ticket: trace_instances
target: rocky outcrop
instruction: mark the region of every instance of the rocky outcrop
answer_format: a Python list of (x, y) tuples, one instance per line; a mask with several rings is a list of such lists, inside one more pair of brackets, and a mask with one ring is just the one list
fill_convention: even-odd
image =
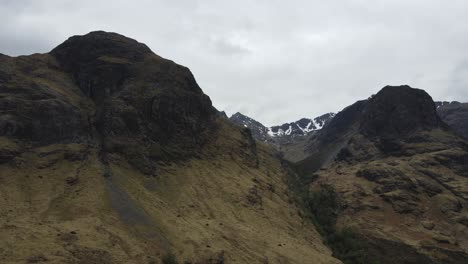
[(367, 136), (394, 137), (401, 137), (418, 130), (429, 130), (441, 127), (441, 121), (436, 113), (436, 108), (432, 99), (424, 90), (414, 89), (408, 86), (386, 86), (374, 96), (369, 99), (360, 121), (360, 132)]
[(228, 119), (232, 122), (248, 129), (251, 131), (252, 135), (255, 139), (260, 141), (263, 142), (267, 142), (271, 141), (271, 140), (268, 134), (268, 128), (259, 122), (249, 117), (238, 112), (234, 114)]
[[(89, 130), (86, 118), (79, 109), (80, 101), (75, 101), (67, 94), (80, 91), (72, 85), (70, 78), (61, 72), (54, 72), (57, 66), (49, 55), (32, 55), (32, 56), (15, 58), (4, 56), (0, 57), (0, 76), (4, 76), (0, 82), (0, 136), (4, 136), (38, 144), (46, 144), (54, 142), (75, 141), (81, 141), (86, 138)], [(74, 87), (67, 91), (62, 88), (68, 86)]]
[(144, 44), (117, 34), (98, 31), (82, 36), (73, 36), (47, 54), (15, 58), (3, 57), (0, 64), (3, 80), (0, 91), (4, 95), (0, 99), (0, 110), (2, 114), (0, 121), (0, 135), (39, 145), (64, 142), (96, 142), (102, 147), (103, 153), (118, 153), (126, 156), (128, 160), (138, 168), (148, 174), (155, 172), (155, 162), (161, 160), (185, 158), (195, 154), (209, 137), (203, 135), (213, 129), (213, 120), (217, 118), (216, 110), (212, 107), (210, 99), (203, 93), (188, 69), (156, 55)]
[[(391, 87), (387, 86), (375, 95), (366, 100), (358, 102), (338, 113), (330, 123), (309, 141), (309, 156), (296, 165), (305, 182), (312, 180), (310, 191), (320, 190), (325, 186), (331, 186), (341, 202), (342, 207), (337, 214), (333, 236), (340, 236), (340, 230), (354, 229), (356, 244), (366, 248), (368, 253), (364, 259), (374, 259), (382, 263), (394, 263), (394, 252), (406, 252), (398, 263), (462, 263), (468, 259), (468, 228), (464, 220), (468, 214), (466, 168), (468, 151), (467, 142), (450, 129), (437, 115), (436, 106), (429, 95), (425, 91), (405, 86)], [(353, 247), (354, 252), (362, 257), (358, 248)]]

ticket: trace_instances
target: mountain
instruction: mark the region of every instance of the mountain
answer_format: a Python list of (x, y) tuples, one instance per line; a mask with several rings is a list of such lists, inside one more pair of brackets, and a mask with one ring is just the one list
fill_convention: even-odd
[(289, 123), (286, 123), (280, 126), (273, 126), (269, 128), (268, 133), (271, 137), (282, 138), (293, 138), (299, 136), (304, 136), (314, 131), (320, 130), (324, 126), (334, 117), (335, 113), (328, 113), (312, 119), (307, 118), (303, 118), (297, 121)]
[(109, 263), (179, 263), (206, 264), (241, 263), (379, 263), (383, 264), (398, 263), (468, 263), (468, 141), (463, 137), (465, 105), (457, 103), (435, 103), (425, 91), (407, 86), (387, 86), (370, 98), (354, 103), (335, 115), (331, 114), (269, 128), (241, 114), (236, 114), (230, 118), (213, 107), (210, 99), (198, 85), (189, 69), (154, 54), (145, 44), (115, 33), (97, 31), (81, 36), (71, 37), (48, 53), (14, 57), (0, 55), (0, 263)]
[(279, 144), (289, 143), (298, 137), (305, 136), (315, 131), (319, 130), (333, 118), (334, 113), (328, 113), (312, 119), (307, 118), (303, 118), (297, 121), (277, 126), (267, 127), (261, 123), (247, 116), (237, 112), (229, 118), (232, 122), (250, 129), (254, 138), (260, 141)]
[(0, 263), (7, 263), (217, 263), (340, 263), (326, 246), (312, 224), (301, 217), (301, 208), (293, 202), (293, 194), (289, 187), (290, 169), (276, 157), (273, 149), (263, 144), (257, 144), (248, 130), (231, 123), (212, 106), (210, 98), (202, 92), (189, 69), (156, 55), (146, 45), (118, 34), (99, 31), (80, 36), (71, 37), (48, 53), (14, 57), (0, 55)]
[(271, 140), (271, 138), (268, 133), (269, 129), (259, 122), (249, 117), (238, 112), (229, 117), (230, 121), (243, 127), (249, 128), (251, 132), (254, 139), (264, 142), (272, 141)]
[(460, 103), (455, 101), (451, 102), (447, 102), (436, 102), (437, 111), (442, 120), (455, 130), (455, 131), (466, 138), (468, 138), (468, 103)]
[(277, 149), (281, 156), (281, 158), (292, 162), (296, 162), (302, 160), (307, 156), (306, 151), (306, 145), (309, 137), (324, 127), (334, 117), (335, 113), (328, 113), (312, 119), (304, 118), (294, 122), (284, 124), (280, 126), (265, 127), (263, 124), (251, 118), (240, 113), (236, 113), (229, 118), (230, 121), (243, 127), (249, 128), (252, 134), (255, 139), (273, 146)]
[[(335, 116), (335, 113), (328, 113), (313, 119), (303, 118), (297, 121), (277, 126), (267, 127), (255, 120), (238, 112), (229, 118), (233, 122), (250, 129), (255, 139), (264, 142), (271, 144), (277, 148), (285, 159), (293, 162), (297, 162), (303, 159), (308, 155), (306, 148), (308, 138), (321, 129)], [(442, 120), (463, 137), (468, 138), (468, 103), (460, 103), (455, 101), (451, 102), (441, 101), (436, 101), (435, 103), (438, 114)]]
[(346, 263), (466, 263), (468, 256), (468, 143), (441, 120), (437, 113), (436, 105), (425, 91), (405, 86), (387, 86), (368, 99), (357, 102), (341, 111), (321, 130), (307, 141), (307, 158), (295, 164), (298, 175), (295, 185), (305, 207), (309, 208), (310, 217), (336, 256)]

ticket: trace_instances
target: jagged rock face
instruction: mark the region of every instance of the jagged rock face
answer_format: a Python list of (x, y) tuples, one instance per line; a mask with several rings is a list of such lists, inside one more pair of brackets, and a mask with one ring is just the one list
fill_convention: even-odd
[(215, 111), (208, 96), (204, 95), (188, 69), (153, 54), (145, 45), (117, 34), (101, 32), (94, 32), (84, 36), (73, 37), (63, 43), (53, 50), (51, 54), (56, 57), (62, 67), (71, 74), (82, 91), (96, 102), (98, 108), (103, 107), (101, 118), (102, 126), (106, 127), (105, 134), (120, 135), (124, 136), (130, 134), (134, 137), (136, 133), (160, 143), (174, 139), (192, 137), (187, 142), (198, 140), (197, 135), (205, 128), (215, 115)]
[(239, 125), (247, 128), (251, 130), (252, 135), (255, 139), (263, 142), (267, 142), (269, 139), (269, 137), (267, 133), (269, 129), (259, 122), (253, 119), (238, 112), (237, 112), (229, 118), (232, 122)]
[(436, 102), (437, 112), (441, 119), (459, 134), (468, 139), (468, 103), (452, 102)]
[(321, 189), (322, 185), (331, 186), (336, 191), (341, 202), (336, 223), (336, 229), (352, 226), (360, 238), (369, 248), (368, 252), (382, 263), (394, 263), (395, 259), (394, 252), (401, 252), (402, 256), (398, 263), (464, 263), (468, 258), (468, 226), (465, 220), (468, 216), (468, 180), (466, 176), (468, 151), (468, 143), (444, 125), (437, 115), (435, 105), (425, 91), (405, 86), (386, 87), (370, 99), (358, 102), (338, 113), (333, 120), (310, 141), (309, 157), (297, 164), (299, 171), (305, 178), (313, 179), (310, 190)]
[[(438, 128), (445, 129), (446, 127), (437, 115), (435, 105), (431, 98), (425, 91), (405, 86), (386, 86), (375, 95), (366, 100), (359, 101), (339, 112), (326, 127), (311, 137), (306, 147), (310, 155), (320, 154), (322, 162), (320, 166), (333, 160), (333, 158), (347, 142), (354, 135), (359, 134), (375, 142), (377, 147), (385, 152), (393, 152), (399, 150), (401, 141), (416, 140), (410, 136), (417, 131), (426, 131)], [(364, 159), (377, 153), (362, 153)]]
[(330, 122), (325, 129), (322, 130), (316, 135), (320, 142), (331, 142), (342, 137), (345, 134), (355, 130), (355, 126), (363, 112), (367, 104), (367, 100), (363, 100), (355, 103), (347, 107), (338, 113), (336, 115)]
[(54, 142), (69, 142), (98, 141), (106, 152), (117, 152), (125, 155), (139, 167), (148, 172), (154, 169), (151, 160), (179, 158), (192, 155), (209, 138), (201, 135), (211, 130), (213, 122), (217, 115), (208, 96), (203, 93), (188, 69), (156, 55), (144, 44), (117, 34), (98, 31), (82, 36), (73, 36), (47, 54), (16, 58), (0, 57), (0, 76), (3, 76), (0, 90), (4, 96), (0, 100), (0, 109), (3, 113), (0, 122), (1, 135), (31, 141), (36, 144), (48, 144)]
[(151, 51), (147, 46), (136, 41), (117, 34), (97, 31), (83, 36), (76, 36), (72, 37), (51, 51), (50, 54), (56, 58), (64, 70), (71, 74), (84, 94), (99, 102), (123, 88), (123, 83), (131, 77), (131, 70), (133, 64), (144, 60), (146, 56), (151, 55)]
[(87, 136), (89, 128), (85, 116), (79, 108), (81, 101), (68, 95), (79, 92), (68, 76), (59, 70), (53, 59), (47, 55), (31, 55), (33, 56), (13, 58), (6, 56), (0, 56), (0, 76), (3, 76), (0, 82), (0, 135), (40, 144), (46, 144), (55, 142), (83, 140)]
[(439, 127), (441, 123), (436, 113), (436, 108), (432, 99), (425, 91), (418, 89), (414, 89), (408, 86), (386, 86), (379, 93), (369, 99), (363, 114), (360, 129), (363, 134), (370, 136), (401, 136), (416, 130), (427, 130)]

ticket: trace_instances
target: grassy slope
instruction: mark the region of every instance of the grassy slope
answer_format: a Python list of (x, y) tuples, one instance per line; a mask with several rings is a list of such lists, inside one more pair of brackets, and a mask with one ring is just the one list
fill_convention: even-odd
[[(180, 261), (205, 262), (224, 259), (225, 263), (339, 263), (322, 243), (320, 237), (311, 225), (302, 221), (298, 214), (298, 210), (290, 201), (284, 172), (267, 147), (258, 145), (259, 166), (250, 165), (239, 128), (220, 121), (218, 138), (205, 147), (202, 157), (177, 164), (162, 164), (160, 175), (154, 178), (142, 175), (129, 165), (120, 156), (110, 155), (111, 167), (114, 177), (103, 178), (101, 165), (98, 161), (96, 149), (82, 145), (53, 145), (34, 149), (22, 154), (9, 163), (0, 165), (0, 260), (4, 263), (38, 262), (47, 259), (49, 263), (159, 263), (163, 255), (170, 251), (174, 253)], [(12, 146), (5, 138), (2, 144)]]
[[(452, 143), (459, 140), (446, 132), (435, 130), (426, 135), (434, 139), (431, 143), (413, 143), (405, 146), (407, 155), (375, 158), (365, 162), (350, 163), (342, 162), (336, 162), (329, 167), (318, 172), (318, 179), (311, 188), (318, 188), (324, 184), (333, 186), (345, 205), (343, 211), (338, 215), (337, 229), (351, 227), (362, 235), (366, 235), (373, 240), (382, 239), (381, 245), (387, 254), (380, 252), (370, 252), (376, 254), (381, 263), (393, 263), (399, 259), (411, 263), (416, 263), (419, 257), (416, 253), (430, 256), (441, 263), (452, 262), (461, 264), (466, 257), (462, 252), (468, 252), (468, 232), (466, 220), (468, 216), (466, 200), (467, 196), (468, 181), (461, 171), (457, 171), (455, 165), (445, 165), (439, 161), (447, 157), (462, 157), (467, 153), (458, 147), (450, 147)], [(374, 171), (374, 177), (389, 177), (381, 180), (370, 180), (358, 175), (361, 170)], [(391, 245), (386, 243), (394, 243), (407, 247), (408, 251), (394, 248), (397, 255), (388, 254), (393, 250)], [(378, 190), (385, 187), (391, 189), (380, 194)], [(400, 181), (400, 172), (404, 177)], [(432, 173), (430, 178), (426, 171)]]

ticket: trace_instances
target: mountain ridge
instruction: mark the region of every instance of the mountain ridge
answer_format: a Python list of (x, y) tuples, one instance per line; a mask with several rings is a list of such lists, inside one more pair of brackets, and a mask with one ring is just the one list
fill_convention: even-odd
[[(302, 185), (306, 185), (306, 192), (314, 194), (306, 199), (311, 204), (311, 210), (322, 226), (323, 236), (332, 238), (348, 231), (348, 243), (356, 244), (355, 255), (345, 252), (331, 240), (330, 245), (334, 249), (334, 255), (352, 263), (365, 263), (377, 260), (382, 263), (464, 263), (468, 257), (466, 236), (468, 229), (465, 220), (468, 215), (466, 201), (468, 143), (442, 121), (436, 112), (436, 105), (425, 91), (405, 86), (387, 86), (367, 100), (360, 101), (344, 109), (322, 130), (310, 138), (308, 145), (308, 157), (296, 164)], [(338, 201), (326, 210), (333, 211), (324, 221), (320, 215), (325, 209), (319, 207), (315, 199), (324, 195)]]
[[(16, 57), (0, 56), (0, 189), (2, 205), (0, 209), (0, 263), (145, 263), (149, 264), (175, 262), (198, 264), (249, 263), (354, 263), (395, 263), (464, 264), (468, 258), (468, 141), (459, 135), (463, 132), (464, 104), (435, 103), (426, 91), (406, 86), (386, 86), (370, 98), (356, 102), (336, 114), (329, 114), (313, 119), (303, 119), (276, 127), (272, 137), (267, 134), (273, 130), (239, 113), (233, 115), (234, 121), (215, 109), (208, 95), (204, 94), (189, 69), (154, 54), (145, 44), (115, 33), (97, 31), (81, 36), (73, 36), (48, 53)], [(445, 117), (451, 124), (441, 122)]]
[(249, 130), (236, 126), (221, 117), (196, 82), (189, 69), (152, 53), (146, 45), (118, 34), (99, 31), (70, 38), (49, 53), (15, 57), (0, 56), (0, 190), (2, 202), (0, 209), (0, 262), (5, 263), (152, 263), (161, 263), (168, 259), (189, 263), (303, 263), (311, 259), (318, 263), (340, 263), (323, 244), (313, 225), (302, 221), (298, 206), (290, 202), (291, 193), (287, 186), (288, 172), (270, 147), (255, 143)]

